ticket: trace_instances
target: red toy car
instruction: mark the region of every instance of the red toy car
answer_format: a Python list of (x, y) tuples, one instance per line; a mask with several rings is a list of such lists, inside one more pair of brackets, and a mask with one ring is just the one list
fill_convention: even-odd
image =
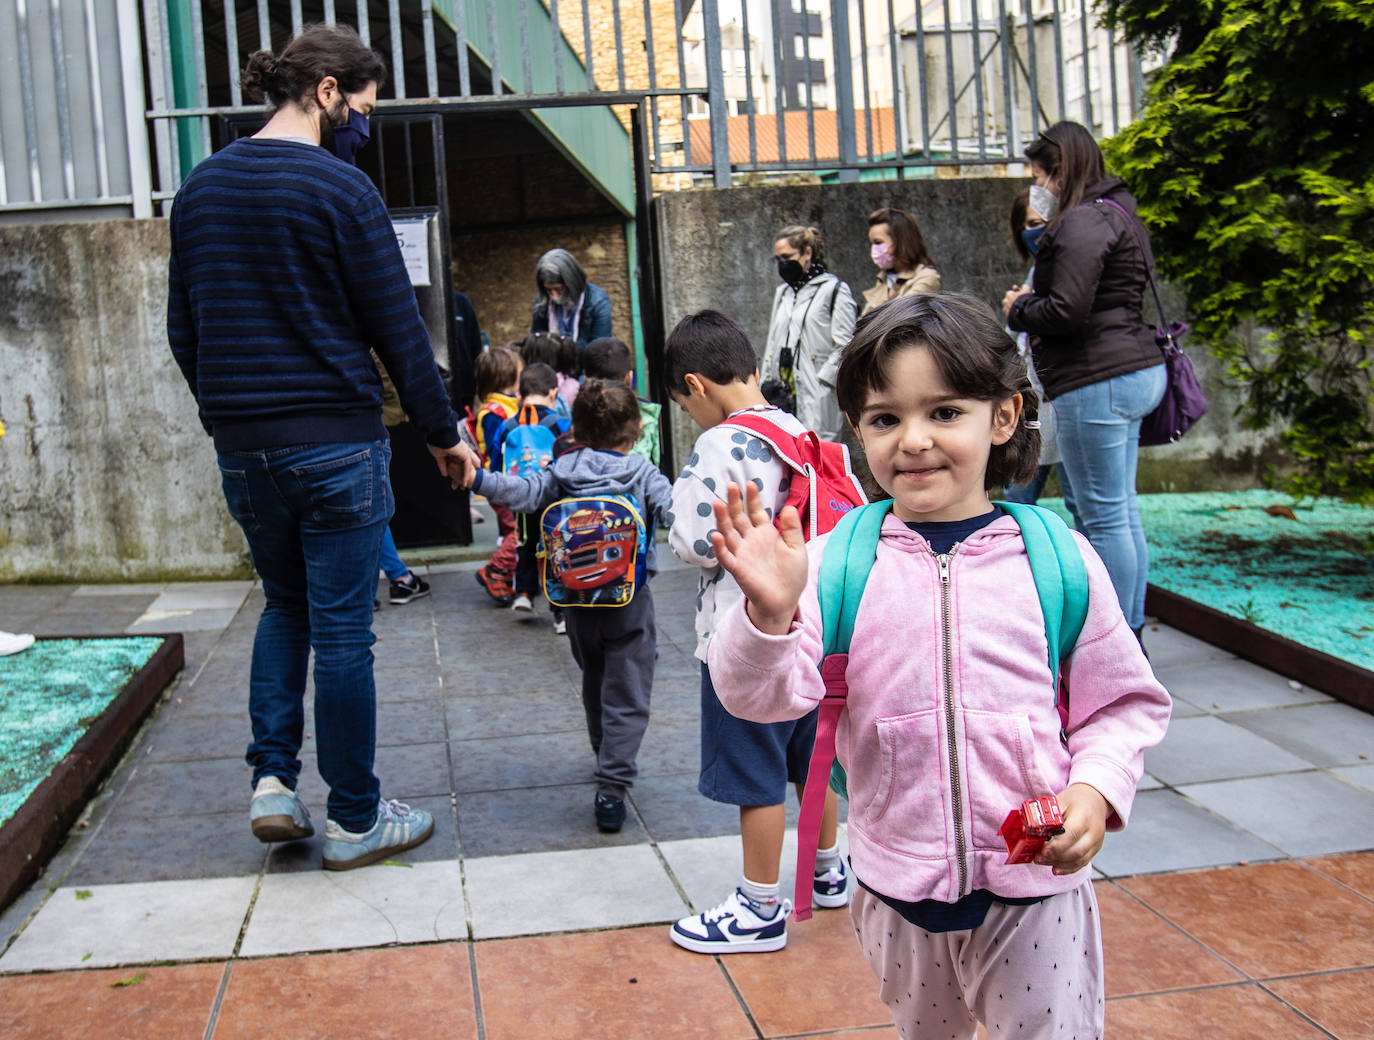
[(1064, 832), (1062, 812), (1055, 796), (1049, 795), (1025, 801), (1021, 807), (1010, 812), (999, 831), (1008, 848), (1007, 864), (1030, 863), (1043, 848), (1047, 839)]

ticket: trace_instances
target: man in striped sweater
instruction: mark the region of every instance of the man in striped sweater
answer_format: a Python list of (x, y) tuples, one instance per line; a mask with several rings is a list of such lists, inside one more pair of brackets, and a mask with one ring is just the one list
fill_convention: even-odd
[(246, 94), (268, 99), (273, 115), (259, 134), (229, 144), (194, 168), (176, 196), (171, 217), (168, 331), (171, 348), (215, 443), (228, 508), (243, 529), (267, 599), (255, 638), (250, 683), (251, 830), (263, 842), (297, 840), (314, 834), (308, 813), (297, 792), (308, 658), (314, 650), (315, 732), (320, 774), (329, 787), (323, 866), (349, 870), (426, 841), (434, 827), (431, 815), (382, 798), (374, 766), (376, 715), (371, 626), (381, 541), (394, 507), (388, 476), (390, 449), (381, 418), (381, 383), (370, 349), (383, 360), (408, 415), (423, 434), (441, 472), (460, 482), (476, 463), (460, 438), (385, 206), (371, 182), (348, 161), (365, 134), (385, 65), (349, 28), (312, 25), (277, 55), (254, 53), (242, 77)]

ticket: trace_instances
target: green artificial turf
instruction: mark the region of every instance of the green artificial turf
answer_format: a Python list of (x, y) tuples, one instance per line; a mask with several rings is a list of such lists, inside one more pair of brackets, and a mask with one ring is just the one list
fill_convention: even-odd
[(162, 643), (162, 638), (79, 639), (40, 640), (24, 652), (0, 658), (0, 826), (9, 820), (37, 787), (133, 676), (144, 666)]
[[(1150, 552), (1150, 583), (1358, 666), (1374, 671), (1374, 510), (1325, 498), (1296, 505), (1290, 497), (1274, 492), (1256, 491), (1140, 495), (1140, 510)], [(1060, 499), (1042, 499), (1040, 503), (1068, 516)], [(1290, 508), (1294, 518), (1266, 513), (1266, 507)]]

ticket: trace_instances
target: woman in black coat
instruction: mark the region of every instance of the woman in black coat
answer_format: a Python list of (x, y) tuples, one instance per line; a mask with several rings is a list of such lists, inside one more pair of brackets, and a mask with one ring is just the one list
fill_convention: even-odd
[(1011, 330), (1029, 332), (1035, 368), (1057, 413), (1059, 446), (1085, 534), (1106, 565), (1126, 617), (1138, 636), (1143, 626), (1148, 554), (1135, 491), (1140, 421), (1158, 405), (1166, 385), (1163, 355), (1141, 311), (1150, 263), (1148, 236), (1135, 215), (1136, 203), (1121, 180), (1107, 175), (1099, 147), (1085, 126), (1062, 121), (1049, 128), (1025, 150), (1032, 171), (1031, 205), (1049, 221), (1041, 237), (1032, 284), (1013, 286), (1002, 302)]

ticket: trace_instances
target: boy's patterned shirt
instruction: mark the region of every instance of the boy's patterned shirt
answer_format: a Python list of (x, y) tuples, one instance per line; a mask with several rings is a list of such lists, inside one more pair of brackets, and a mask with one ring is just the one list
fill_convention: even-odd
[[(703, 432), (695, 443), (693, 452), (673, 486), (670, 546), (679, 558), (700, 568), (696, 606), (696, 657), (705, 662), (707, 647), (719, 620), (742, 595), (735, 580), (717, 563), (709, 534), (716, 530), (712, 502), (725, 502), (727, 485), (733, 483), (743, 489), (750, 482), (757, 487), (770, 519), (785, 505), (791, 472), (765, 441), (746, 431), (723, 424)], [(794, 416), (777, 408), (762, 408), (757, 411), (789, 434), (799, 435), (806, 430)]]

